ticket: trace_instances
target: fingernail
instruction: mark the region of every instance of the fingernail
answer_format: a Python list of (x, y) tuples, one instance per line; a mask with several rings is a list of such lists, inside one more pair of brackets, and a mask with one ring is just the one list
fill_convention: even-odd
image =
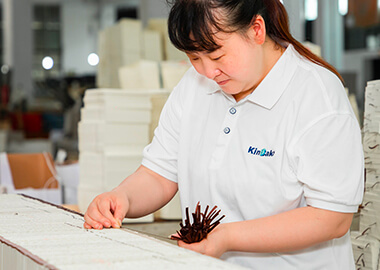
[(104, 224), (105, 227), (108, 228), (111, 226), (110, 222), (106, 221)]
[(122, 221), (118, 219), (119, 220), (117, 220), (120, 227), (122, 227)]

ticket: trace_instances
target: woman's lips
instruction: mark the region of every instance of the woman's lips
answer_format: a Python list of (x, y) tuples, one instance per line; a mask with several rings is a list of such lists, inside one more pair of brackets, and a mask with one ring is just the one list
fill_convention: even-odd
[(227, 80), (223, 80), (216, 83), (221, 86), (221, 85), (225, 85), (229, 80), (228, 78)]

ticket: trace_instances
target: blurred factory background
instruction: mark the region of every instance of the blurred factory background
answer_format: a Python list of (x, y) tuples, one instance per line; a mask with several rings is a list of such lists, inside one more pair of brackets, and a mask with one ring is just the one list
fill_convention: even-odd
[[(121, 88), (118, 69), (139, 60), (145, 60), (161, 62), (185, 60), (184, 55), (166, 47), (170, 45), (165, 36), (165, 20), (169, 11), (165, 0), (1, 0), (0, 5), (0, 52), (1, 78), (0, 129), (2, 130), (0, 140), (0, 151), (15, 152), (37, 152), (47, 149), (54, 157), (60, 148), (67, 150), (69, 159), (78, 159), (77, 124), (80, 118), (80, 108), (85, 90), (91, 88)], [(292, 33), (299, 40), (317, 45), (323, 58), (335, 66), (345, 78), (349, 93), (355, 95), (361, 118), (364, 104), (364, 90), (367, 81), (380, 78), (380, 0), (283, 0), (284, 4), (289, 13)], [(135, 29), (126, 32), (123, 41), (115, 41), (123, 34), (118, 34), (115, 26), (127, 18), (136, 20)], [(160, 67), (160, 87), (164, 87)], [(114, 28), (114, 33), (106, 33), (106, 29)], [(125, 41), (128, 45), (119, 45)]]
[[(169, 8), (165, 0), (0, 0), (0, 193), (22, 192), (58, 204), (72, 205), (76, 211), (84, 212), (91, 201), (97, 194), (110, 190), (136, 169), (141, 162), (143, 147), (151, 141), (162, 108), (168, 96), (181, 77), (190, 66), (185, 54), (174, 48), (168, 38), (166, 25)], [(363, 143), (366, 160), (367, 178), (366, 194), (363, 214), (357, 214), (352, 225), (352, 237), (355, 259), (358, 269), (377, 269), (380, 240), (380, 225), (371, 230), (364, 243), (361, 238), (378, 217), (380, 182), (380, 152), (377, 148), (380, 141), (379, 121), (380, 117), (379, 91), (380, 81), (368, 83), (380, 79), (380, 0), (281, 0), (289, 14), (291, 33), (297, 39), (338, 69), (345, 81), (348, 96), (363, 131)], [(144, 222), (181, 219), (180, 199), (176, 196), (168, 205), (156, 213), (133, 221)], [(363, 267), (372, 263), (376, 266), (372, 268)]]
[[(141, 160), (141, 148), (151, 141), (161, 108), (171, 90), (190, 65), (184, 53), (178, 51), (169, 42), (166, 23), (169, 9), (165, 0), (0, 0), (0, 152), (11, 153), (50, 153), (59, 171), (61, 165), (76, 163), (75, 173), (70, 173), (80, 179), (73, 184), (85, 206), (97, 193), (110, 189), (136, 168)], [(345, 80), (349, 97), (360, 124), (363, 125), (365, 86), (368, 81), (380, 79), (380, 0), (282, 0), (289, 14), (291, 31), (296, 38), (337, 68)], [(65, 203), (78, 203), (77, 194), (73, 193), (69, 197), (61, 199)]]

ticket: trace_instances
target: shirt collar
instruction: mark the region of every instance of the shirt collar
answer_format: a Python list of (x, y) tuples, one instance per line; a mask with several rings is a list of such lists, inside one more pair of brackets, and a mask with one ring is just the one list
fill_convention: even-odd
[(289, 44), (286, 50), (267, 75), (263, 80), (247, 99), (252, 102), (261, 106), (265, 108), (270, 109), (274, 106), (281, 96), (294, 74), (299, 60), (300, 59), (298, 54), (295, 50), (292, 44)]
[(222, 90), (218, 84), (213, 80), (208, 79), (205, 77), (203, 77), (209, 81), (209, 87), (206, 88), (207, 95), (208, 94), (212, 94)]

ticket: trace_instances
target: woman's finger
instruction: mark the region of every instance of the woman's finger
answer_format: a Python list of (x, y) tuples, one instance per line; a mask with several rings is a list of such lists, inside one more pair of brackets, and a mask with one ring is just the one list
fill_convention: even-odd
[(100, 213), (103, 217), (102, 219), (103, 221), (103, 225), (108, 228), (112, 226), (112, 227), (116, 228), (120, 228), (120, 225), (118, 220), (116, 220), (113, 214), (113, 211), (111, 207), (112, 203), (110, 200), (105, 200), (107, 201), (104, 201), (98, 205), (98, 209)]
[(93, 229), (91, 228), (97, 229), (101, 229), (103, 228), (102, 224), (101, 224), (97, 222), (92, 218), (90, 216), (88, 212), (86, 212), (86, 214), (84, 216), (85, 221), (84, 226), (84, 228), (89, 229)]

